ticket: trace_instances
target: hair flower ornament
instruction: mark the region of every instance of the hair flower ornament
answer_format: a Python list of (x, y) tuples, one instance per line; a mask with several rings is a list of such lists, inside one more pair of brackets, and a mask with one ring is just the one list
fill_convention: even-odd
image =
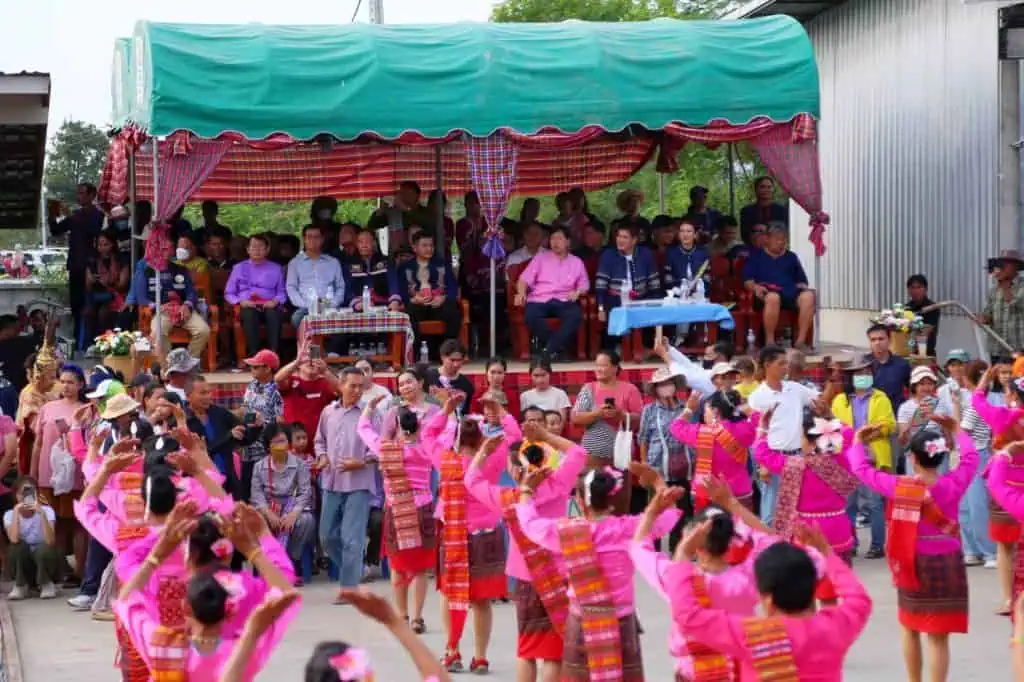
[(615, 481), (614, 487), (610, 493), (610, 497), (614, 496), (622, 490), (623, 486), (623, 473), (620, 471), (610, 466), (604, 466), (604, 467), (592, 469), (584, 478), (584, 488), (585, 502), (589, 507), (591, 503), (590, 494), (590, 489), (594, 479), (599, 471), (611, 476)]
[(369, 654), (363, 649), (351, 647), (343, 653), (333, 657), (328, 661), (338, 674), (339, 678), (342, 682), (373, 682), (374, 677), (370, 665)]
[(940, 437), (926, 442), (924, 448), (926, 453), (930, 456), (934, 456), (948, 452), (948, 446), (944, 438)]
[(814, 426), (807, 432), (811, 435), (818, 436), (815, 440), (815, 445), (819, 452), (836, 454), (841, 451), (843, 446), (842, 424), (838, 419), (826, 420), (821, 418), (815, 417), (814, 422)]

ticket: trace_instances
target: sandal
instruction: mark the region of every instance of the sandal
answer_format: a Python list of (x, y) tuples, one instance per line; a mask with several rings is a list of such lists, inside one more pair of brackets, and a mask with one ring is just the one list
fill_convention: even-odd
[(999, 608), (995, 609), (995, 614), (999, 616), (1010, 616), (1012, 609), (1011, 602), (1007, 601)]
[(416, 634), (422, 634), (426, 632), (425, 622), (423, 618), (417, 618), (412, 620), (411, 627), (412, 631)]
[(470, 661), (469, 672), (479, 675), (484, 675), (489, 674), (489, 661), (485, 658), (477, 658), (475, 657)]
[(461, 673), (463, 670), (463, 666), (460, 653), (456, 651), (457, 652), (446, 652), (440, 660), (443, 667), (450, 673)]

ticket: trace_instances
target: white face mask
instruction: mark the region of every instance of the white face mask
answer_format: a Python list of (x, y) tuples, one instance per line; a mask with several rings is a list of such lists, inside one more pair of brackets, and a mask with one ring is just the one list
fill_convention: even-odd
[(190, 256), (189, 250), (185, 248), (177, 248), (175, 252), (176, 258), (177, 260), (182, 261), (188, 260)]

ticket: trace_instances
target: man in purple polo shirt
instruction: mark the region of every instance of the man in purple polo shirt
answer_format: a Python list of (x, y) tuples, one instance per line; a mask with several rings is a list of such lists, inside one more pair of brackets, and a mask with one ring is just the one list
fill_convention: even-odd
[[(550, 250), (536, 254), (518, 280), (518, 290), (514, 301), (516, 308), (525, 305), (525, 321), (533, 337), (537, 338), (541, 348), (552, 358), (558, 358), (566, 344), (578, 330), (582, 321), (582, 312), (578, 298), (589, 291), (590, 283), (583, 260), (569, 253), (570, 242), (567, 228), (557, 226), (552, 229), (549, 239)], [(547, 318), (557, 318), (560, 322), (558, 329), (552, 334), (546, 322)]]
[[(315, 453), (323, 465), (320, 477), (322, 492), (321, 514), (319, 531), (322, 545), (338, 569), (341, 588), (351, 588), (358, 586), (363, 576), (364, 548), (371, 502), (377, 492), (377, 461), (356, 431), (363, 408), (359, 405), (364, 383), (363, 374), (353, 366), (342, 371), (341, 379), (340, 400), (330, 404), (322, 412), (314, 442)], [(371, 420), (376, 426), (380, 416), (372, 413)]]
[(283, 315), (282, 308), (287, 299), (283, 267), (267, 259), (270, 246), (268, 237), (264, 235), (252, 235), (247, 248), (249, 259), (234, 266), (227, 282), (224, 297), (227, 302), (241, 307), (241, 320), (246, 342), (247, 354), (252, 356), (261, 349), (259, 330), (261, 322), (266, 326), (267, 342), (265, 347), (273, 351), (278, 351)]

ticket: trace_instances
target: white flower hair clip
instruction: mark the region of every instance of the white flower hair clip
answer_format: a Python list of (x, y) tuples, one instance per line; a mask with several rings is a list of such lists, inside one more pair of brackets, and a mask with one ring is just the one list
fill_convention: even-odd
[(815, 440), (815, 446), (821, 452), (834, 453), (841, 452), (843, 445), (842, 424), (838, 419), (826, 420), (821, 418), (815, 417), (814, 422), (814, 426), (808, 431), (809, 435), (818, 436)]
[(940, 437), (926, 442), (924, 446), (925, 451), (928, 455), (933, 456), (948, 452), (948, 447), (945, 438)]

